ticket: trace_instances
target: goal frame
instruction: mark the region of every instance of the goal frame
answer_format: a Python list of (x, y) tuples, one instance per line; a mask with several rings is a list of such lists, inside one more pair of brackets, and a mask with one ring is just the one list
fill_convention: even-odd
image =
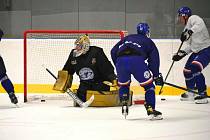
[(43, 33), (54, 34), (60, 34), (58, 33), (65, 34), (88, 34), (92, 33), (97, 34), (114, 34), (119, 35), (120, 38), (118, 39), (121, 39), (127, 35), (127, 31), (119, 30), (26, 30), (24, 33), (24, 47), (23, 52), (24, 56), (23, 60), (24, 58), (24, 69), (23, 67), (24, 71), (24, 78), (23, 85), (24, 83), (23, 87), (24, 97), (24, 102), (27, 102), (27, 34), (35, 33), (39, 34)]

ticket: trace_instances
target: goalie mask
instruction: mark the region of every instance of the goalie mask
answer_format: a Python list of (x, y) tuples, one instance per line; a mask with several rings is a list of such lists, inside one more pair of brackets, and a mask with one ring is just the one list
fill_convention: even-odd
[(75, 45), (74, 56), (77, 57), (83, 54), (87, 53), (87, 52), (89, 49), (90, 45), (90, 41), (88, 35), (84, 35), (80, 36), (75, 42)]

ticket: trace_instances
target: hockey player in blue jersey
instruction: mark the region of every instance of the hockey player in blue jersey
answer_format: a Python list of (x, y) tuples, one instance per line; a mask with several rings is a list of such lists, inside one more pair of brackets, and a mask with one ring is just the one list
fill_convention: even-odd
[[(128, 114), (128, 108), (127, 104), (129, 95), (129, 89), (131, 81), (131, 73), (135, 78), (145, 90), (145, 107), (149, 116), (150, 120), (162, 119), (162, 113), (155, 109), (156, 102), (155, 95), (155, 86), (153, 83), (153, 79), (157, 85), (163, 85), (163, 79), (159, 71), (159, 53), (153, 41), (149, 37), (149, 27), (147, 23), (139, 23), (137, 26), (137, 34), (132, 34), (125, 37), (116, 44), (111, 51), (111, 56), (116, 68), (118, 79), (118, 84), (120, 87), (119, 92), (120, 100), (122, 104), (122, 114)], [(147, 60), (147, 63), (144, 61)]]
[[(12, 103), (17, 104), (18, 102), (18, 101), (14, 93), (14, 87), (12, 83), (8, 77), (6, 73), (6, 69), (4, 63), (4, 62), (1, 56), (0, 57), (0, 81), (3, 87), (9, 95), (10, 99)], [(2, 30), (0, 28), (0, 41), (4, 34)]]
[(182, 50), (181, 49), (178, 53), (174, 55), (172, 59), (175, 61), (179, 61), (180, 60), (188, 54), (192, 53), (191, 54), (188, 59), (186, 63), (183, 71), (187, 88), (192, 89), (196, 88), (198, 90), (199, 94), (199, 95), (194, 96), (194, 94), (190, 92), (187, 92), (181, 95), (181, 100), (193, 100), (198, 104), (204, 104), (208, 103), (205, 79), (204, 75), (202, 74), (202, 70), (209, 64), (210, 60), (210, 40), (208, 31), (203, 19), (196, 15), (192, 15), (191, 9), (188, 7), (181, 7), (178, 11), (178, 19), (181, 24), (185, 25), (185, 27), (181, 35), (181, 41), (186, 43), (186, 48)]

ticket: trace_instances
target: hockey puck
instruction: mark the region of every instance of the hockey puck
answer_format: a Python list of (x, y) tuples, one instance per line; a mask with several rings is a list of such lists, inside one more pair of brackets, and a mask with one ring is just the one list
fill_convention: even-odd
[(166, 99), (165, 98), (161, 98), (161, 101), (165, 101)]
[(42, 99), (41, 102), (45, 102), (46, 101)]

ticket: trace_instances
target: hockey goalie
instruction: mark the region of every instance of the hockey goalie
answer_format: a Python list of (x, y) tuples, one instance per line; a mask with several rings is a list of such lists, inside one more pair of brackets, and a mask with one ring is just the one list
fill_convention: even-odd
[[(117, 84), (117, 77), (114, 72), (114, 68), (111, 63), (106, 56), (102, 48), (95, 46), (90, 46), (90, 40), (88, 35), (81, 35), (75, 42), (75, 48), (71, 51), (69, 56), (62, 70), (58, 72), (58, 77), (54, 85), (53, 89), (64, 92), (69, 88), (71, 88), (74, 73), (78, 74), (80, 81), (79, 88), (75, 92), (78, 97), (84, 102), (94, 93), (95, 98), (90, 106), (117, 106), (120, 104), (118, 92), (119, 88)], [(131, 92), (130, 101), (130, 105), (132, 102), (132, 94)], [(76, 103), (73, 105), (78, 106)], [(106, 82), (111, 83), (110, 85)]]

